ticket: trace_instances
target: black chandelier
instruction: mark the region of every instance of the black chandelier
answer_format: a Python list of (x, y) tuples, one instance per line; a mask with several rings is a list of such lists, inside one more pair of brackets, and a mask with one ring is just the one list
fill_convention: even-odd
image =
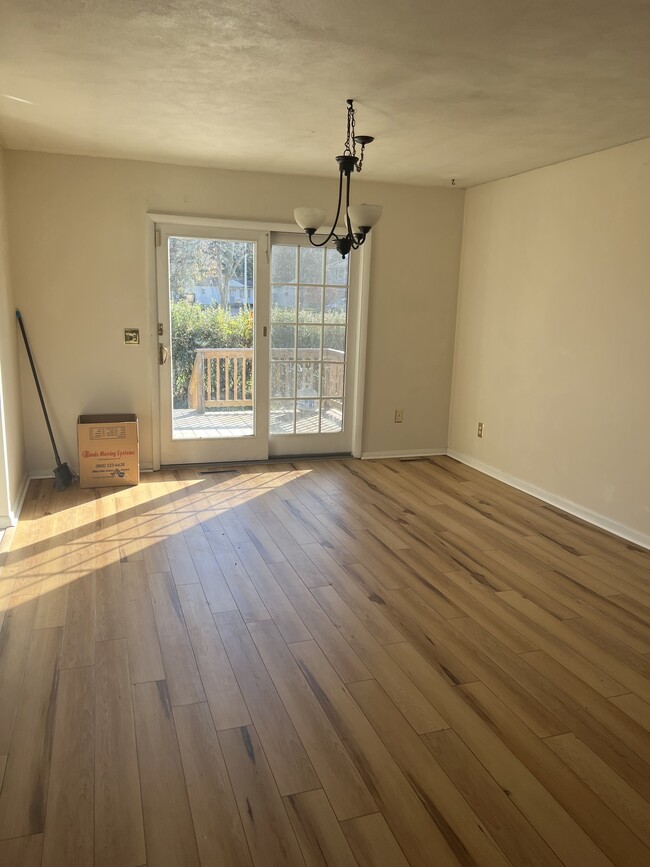
[[(294, 210), (294, 220), (306, 233), (312, 246), (323, 247), (334, 238), (334, 246), (344, 259), (351, 250), (355, 250), (363, 245), (370, 230), (380, 219), (382, 212), (382, 206), (368, 204), (350, 205), (350, 194), (351, 176), (354, 171), (361, 172), (363, 163), (365, 146), (374, 140), (372, 136), (355, 135), (355, 111), (352, 99), (347, 99), (347, 134), (343, 154), (336, 157), (339, 168), (339, 184), (337, 209), (332, 228), (326, 238), (320, 242), (313, 241), (313, 237), (323, 224), (326, 218), (326, 211), (319, 208), (299, 207)], [(345, 179), (345, 202), (343, 216), (345, 236), (336, 233), (342, 205), (344, 177)], [(357, 146), (360, 148), (358, 157)]]

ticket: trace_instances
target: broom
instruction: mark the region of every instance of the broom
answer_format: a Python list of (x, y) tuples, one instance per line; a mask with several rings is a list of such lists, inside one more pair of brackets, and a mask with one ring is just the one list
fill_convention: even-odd
[(42, 409), (55, 456), (57, 466), (53, 471), (56, 489), (59, 491), (66, 489), (74, 480), (74, 475), (67, 463), (61, 462), (46, 408), (37, 373), (28, 341), (20, 310), (16, 310), (16, 317), (19, 323), (36, 386)]

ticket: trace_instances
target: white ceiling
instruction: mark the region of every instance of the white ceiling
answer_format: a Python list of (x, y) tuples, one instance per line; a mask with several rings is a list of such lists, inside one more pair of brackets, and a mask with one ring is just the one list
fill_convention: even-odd
[(345, 99), (357, 99), (357, 132), (376, 135), (368, 150), (364, 178), (431, 185), (446, 184), (455, 176), (459, 186), (470, 185), (650, 136), (650, 0), (319, 0), (2, 0), (0, 7), (0, 137), (6, 148), (120, 157), (240, 169), (329, 176), (337, 171), (332, 157), (341, 152), (345, 134)]

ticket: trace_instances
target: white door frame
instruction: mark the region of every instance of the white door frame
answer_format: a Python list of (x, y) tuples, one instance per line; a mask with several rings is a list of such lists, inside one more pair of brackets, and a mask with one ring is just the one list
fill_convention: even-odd
[[(257, 232), (300, 233), (295, 224), (201, 217), (155, 212), (148, 212), (147, 217), (147, 254), (149, 293), (149, 379), (151, 391), (151, 434), (152, 470), (159, 470), (161, 465), (160, 438), (161, 430), (157, 324), (158, 318), (156, 253), (156, 224), (170, 224), (220, 229), (239, 229)], [(367, 334), (370, 282), (371, 235), (360, 250), (351, 254), (360, 257), (359, 299), (357, 309), (356, 322), (349, 322), (348, 327), (355, 332), (355, 356), (352, 360), (356, 370), (353, 387), (351, 430), (352, 438), (352, 456), (361, 458), (362, 449), (367, 343)]]

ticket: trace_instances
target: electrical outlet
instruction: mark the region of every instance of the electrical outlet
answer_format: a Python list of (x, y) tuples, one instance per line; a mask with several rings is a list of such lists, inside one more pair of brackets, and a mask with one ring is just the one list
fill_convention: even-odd
[(395, 411), (395, 415), (394, 419), (395, 423), (402, 423), (403, 421), (404, 412), (403, 409), (396, 409)]
[(483, 422), (479, 422), (478, 424), (477, 435), (480, 438), (484, 437), (483, 436), (484, 428), (484, 424)]

